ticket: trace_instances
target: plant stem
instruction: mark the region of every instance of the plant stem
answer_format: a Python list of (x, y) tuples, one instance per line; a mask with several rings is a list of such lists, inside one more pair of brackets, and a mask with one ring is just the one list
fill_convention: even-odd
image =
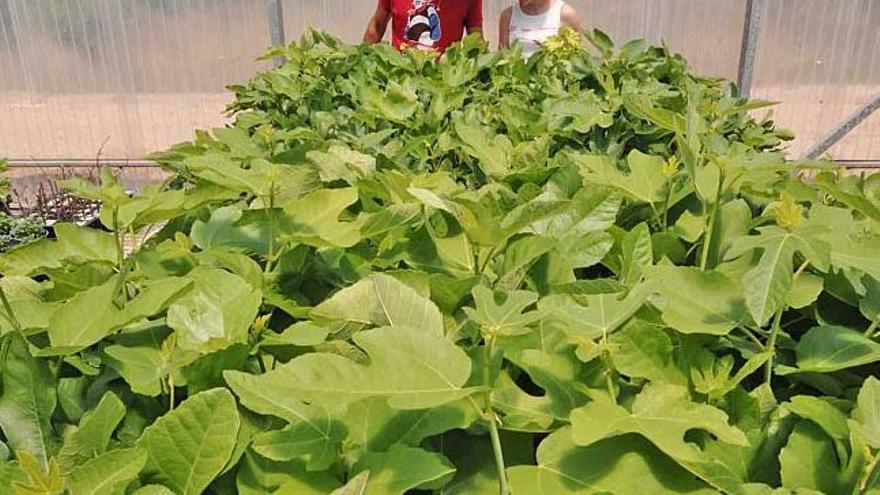
[(874, 337), (874, 333), (877, 329), (880, 324), (880, 319), (879, 319), (872, 321), (872, 322), (864, 333), (865, 337), (871, 338)]
[(273, 261), (275, 256), (274, 249), (275, 251), (274, 225), (272, 216), (273, 214), (275, 200), (274, 189), (274, 182), (270, 184), (269, 201), (269, 207), (266, 211), (268, 226), (268, 254), (266, 263), (264, 269), (264, 274), (270, 273)]
[(714, 236), (716, 220), (721, 199), (722, 190), (724, 182), (724, 175), (722, 172), (719, 176), (719, 182), (714, 203), (713, 202), (712, 207), (708, 221), (707, 231), (705, 237), (701, 257), (700, 267), (701, 271), (705, 271), (707, 267), (709, 254)]
[(497, 424), (493, 414), (489, 424), (491, 441), (495, 458), (496, 468), (498, 472), (499, 480), (499, 495), (509, 495), (510, 492), (506, 475), (505, 465), (503, 457), (503, 453)]
[(16, 332), (21, 332), (22, 329), (20, 323), (14, 314), (10, 303), (5, 292), (5, 290), (0, 284), (0, 300), (2, 303), (6, 318), (9, 323)]
[(880, 472), (877, 471), (878, 466), (880, 466), (880, 452), (877, 452), (874, 456), (872, 460), (866, 468), (864, 477), (861, 482), (859, 488), (859, 493), (862, 494), (866, 493), (868, 487), (876, 476), (880, 475)]
[(718, 207), (718, 200), (713, 205), (711, 210), (704, 241), (701, 252), (700, 271), (705, 271), (707, 267), (709, 254), (712, 241), (714, 236), (715, 224), (715, 219)]
[(121, 274), (123, 272), (124, 254), (124, 239), (120, 236), (118, 220), (118, 208), (113, 211), (113, 228), (116, 247), (117, 268)]
[(491, 397), (491, 364), (494, 353), (494, 338), (488, 335), (484, 337), (483, 385), (487, 388), (485, 395), (486, 408), (483, 414), (489, 425), (490, 438), (492, 445), (499, 482), (499, 495), (509, 495), (509, 490), (503, 453), (497, 421)]
[(774, 318), (766, 348), (770, 355), (766, 364), (765, 365), (765, 382), (769, 385), (772, 377), (773, 363), (775, 355), (775, 347), (778, 334), (780, 330), (782, 316), (786, 308), (784, 306), (778, 310)]
[(169, 374), (167, 379), (168, 383), (169, 391), (169, 411), (173, 410), (175, 405), (175, 389), (173, 375)]
[(663, 205), (663, 213), (661, 221), (661, 227), (664, 232), (668, 227), (668, 217), (669, 203), (671, 199), (672, 191), (672, 180), (671, 178), (667, 180), (667, 184), (665, 197)]
[(748, 329), (742, 326), (736, 327), (743, 333), (748, 336), (750, 340), (756, 344), (759, 348), (764, 349), (765, 347), (763, 343)]

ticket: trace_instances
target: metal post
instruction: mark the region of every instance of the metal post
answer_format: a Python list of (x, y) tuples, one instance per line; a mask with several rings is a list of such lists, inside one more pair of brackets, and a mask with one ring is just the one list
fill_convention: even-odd
[(853, 113), (843, 120), (828, 133), (815, 145), (808, 150), (806, 154), (806, 158), (811, 159), (816, 159), (824, 153), (860, 124), (872, 114), (880, 108), (880, 94), (877, 94)]
[(750, 96), (758, 45), (760, 26), (763, 14), (764, 0), (747, 0), (746, 11), (743, 30), (743, 34), (737, 81), (740, 97), (749, 98)]
[[(273, 47), (282, 47), (286, 45), (283, 9), (282, 0), (268, 0), (268, 10), (270, 34), (271, 43)], [(273, 60), (276, 66), (282, 65), (286, 60), (282, 57), (277, 57)]]

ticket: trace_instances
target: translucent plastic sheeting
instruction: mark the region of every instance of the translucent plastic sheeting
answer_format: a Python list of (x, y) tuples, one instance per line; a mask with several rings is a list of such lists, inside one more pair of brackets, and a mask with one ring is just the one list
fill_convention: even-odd
[[(800, 156), (843, 120), (880, 92), (880, 0), (765, 0), (753, 92), (755, 97), (782, 102), (774, 110), (776, 120), (794, 131), (798, 139), (789, 147), (793, 155)], [(875, 113), (829, 151), (837, 160), (880, 160), (880, 113)]]
[(136, 159), (149, 152), (192, 137), (193, 128), (223, 125), (222, 111), (230, 97), (224, 86), (245, 80), (260, 66), (253, 61), (270, 45), (265, 0), (0, 0), (0, 156), (21, 159), (114, 158)]
[[(586, 28), (599, 27), (620, 43), (635, 38), (644, 38), (658, 43), (665, 40), (672, 50), (684, 53), (697, 69), (706, 73), (732, 78), (736, 76), (745, 7), (745, 1), (727, 0), (569, 0), (569, 4), (581, 12)], [(378, 0), (284, 0), (284, 9), (289, 40), (297, 39), (309, 27), (317, 27), (328, 31), (350, 42), (360, 42), (368, 20), (376, 7)], [(500, 12), (512, 4), (512, 0), (484, 0), (484, 31), (493, 47), (497, 46)]]
[[(222, 109), (231, 97), (224, 86), (245, 80), (262, 65), (253, 61), (270, 44), (267, 0), (0, 0), (0, 155), (20, 159), (117, 158), (139, 158), (146, 153), (192, 137), (193, 129), (223, 124)], [(778, 120), (795, 131), (799, 138), (790, 148), (798, 155), (880, 90), (880, 30), (880, 0), (764, 0), (754, 96), (784, 102), (774, 110)], [(746, 0), (568, 0), (582, 14), (586, 27), (599, 27), (620, 43), (636, 37), (666, 43), (672, 50), (684, 54), (698, 71), (731, 79), (736, 77)], [(297, 39), (308, 26), (323, 28), (350, 42), (358, 42), (377, 0), (283, 0), (287, 40)], [(880, 115), (874, 115), (830, 151), (840, 159), (880, 159)], [(493, 46), (497, 46), (498, 18), (512, 0), (484, 0), (485, 32)]]

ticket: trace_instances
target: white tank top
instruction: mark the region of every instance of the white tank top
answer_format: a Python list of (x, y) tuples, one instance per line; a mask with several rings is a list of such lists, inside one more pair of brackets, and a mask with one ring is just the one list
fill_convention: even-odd
[(545, 13), (534, 15), (530, 15), (523, 12), (517, 0), (513, 2), (509, 29), (510, 43), (519, 42), (526, 57), (530, 56), (540, 49), (541, 45), (550, 37), (558, 33), (562, 26), (561, 12), (566, 3), (561, 0), (553, 0)]

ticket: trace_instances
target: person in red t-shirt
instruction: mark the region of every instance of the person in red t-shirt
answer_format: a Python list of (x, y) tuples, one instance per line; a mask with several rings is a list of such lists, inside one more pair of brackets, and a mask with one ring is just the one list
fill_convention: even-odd
[(383, 37), (389, 20), (392, 20), (392, 45), (399, 49), (407, 47), (443, 52), (453, 43), (461, 40), (465, 29), (469, 33), (482, 31), (482, 0), (379, 0), (377, 8), (367, 27), (364, 36), (364, 43), (379, 43)]

